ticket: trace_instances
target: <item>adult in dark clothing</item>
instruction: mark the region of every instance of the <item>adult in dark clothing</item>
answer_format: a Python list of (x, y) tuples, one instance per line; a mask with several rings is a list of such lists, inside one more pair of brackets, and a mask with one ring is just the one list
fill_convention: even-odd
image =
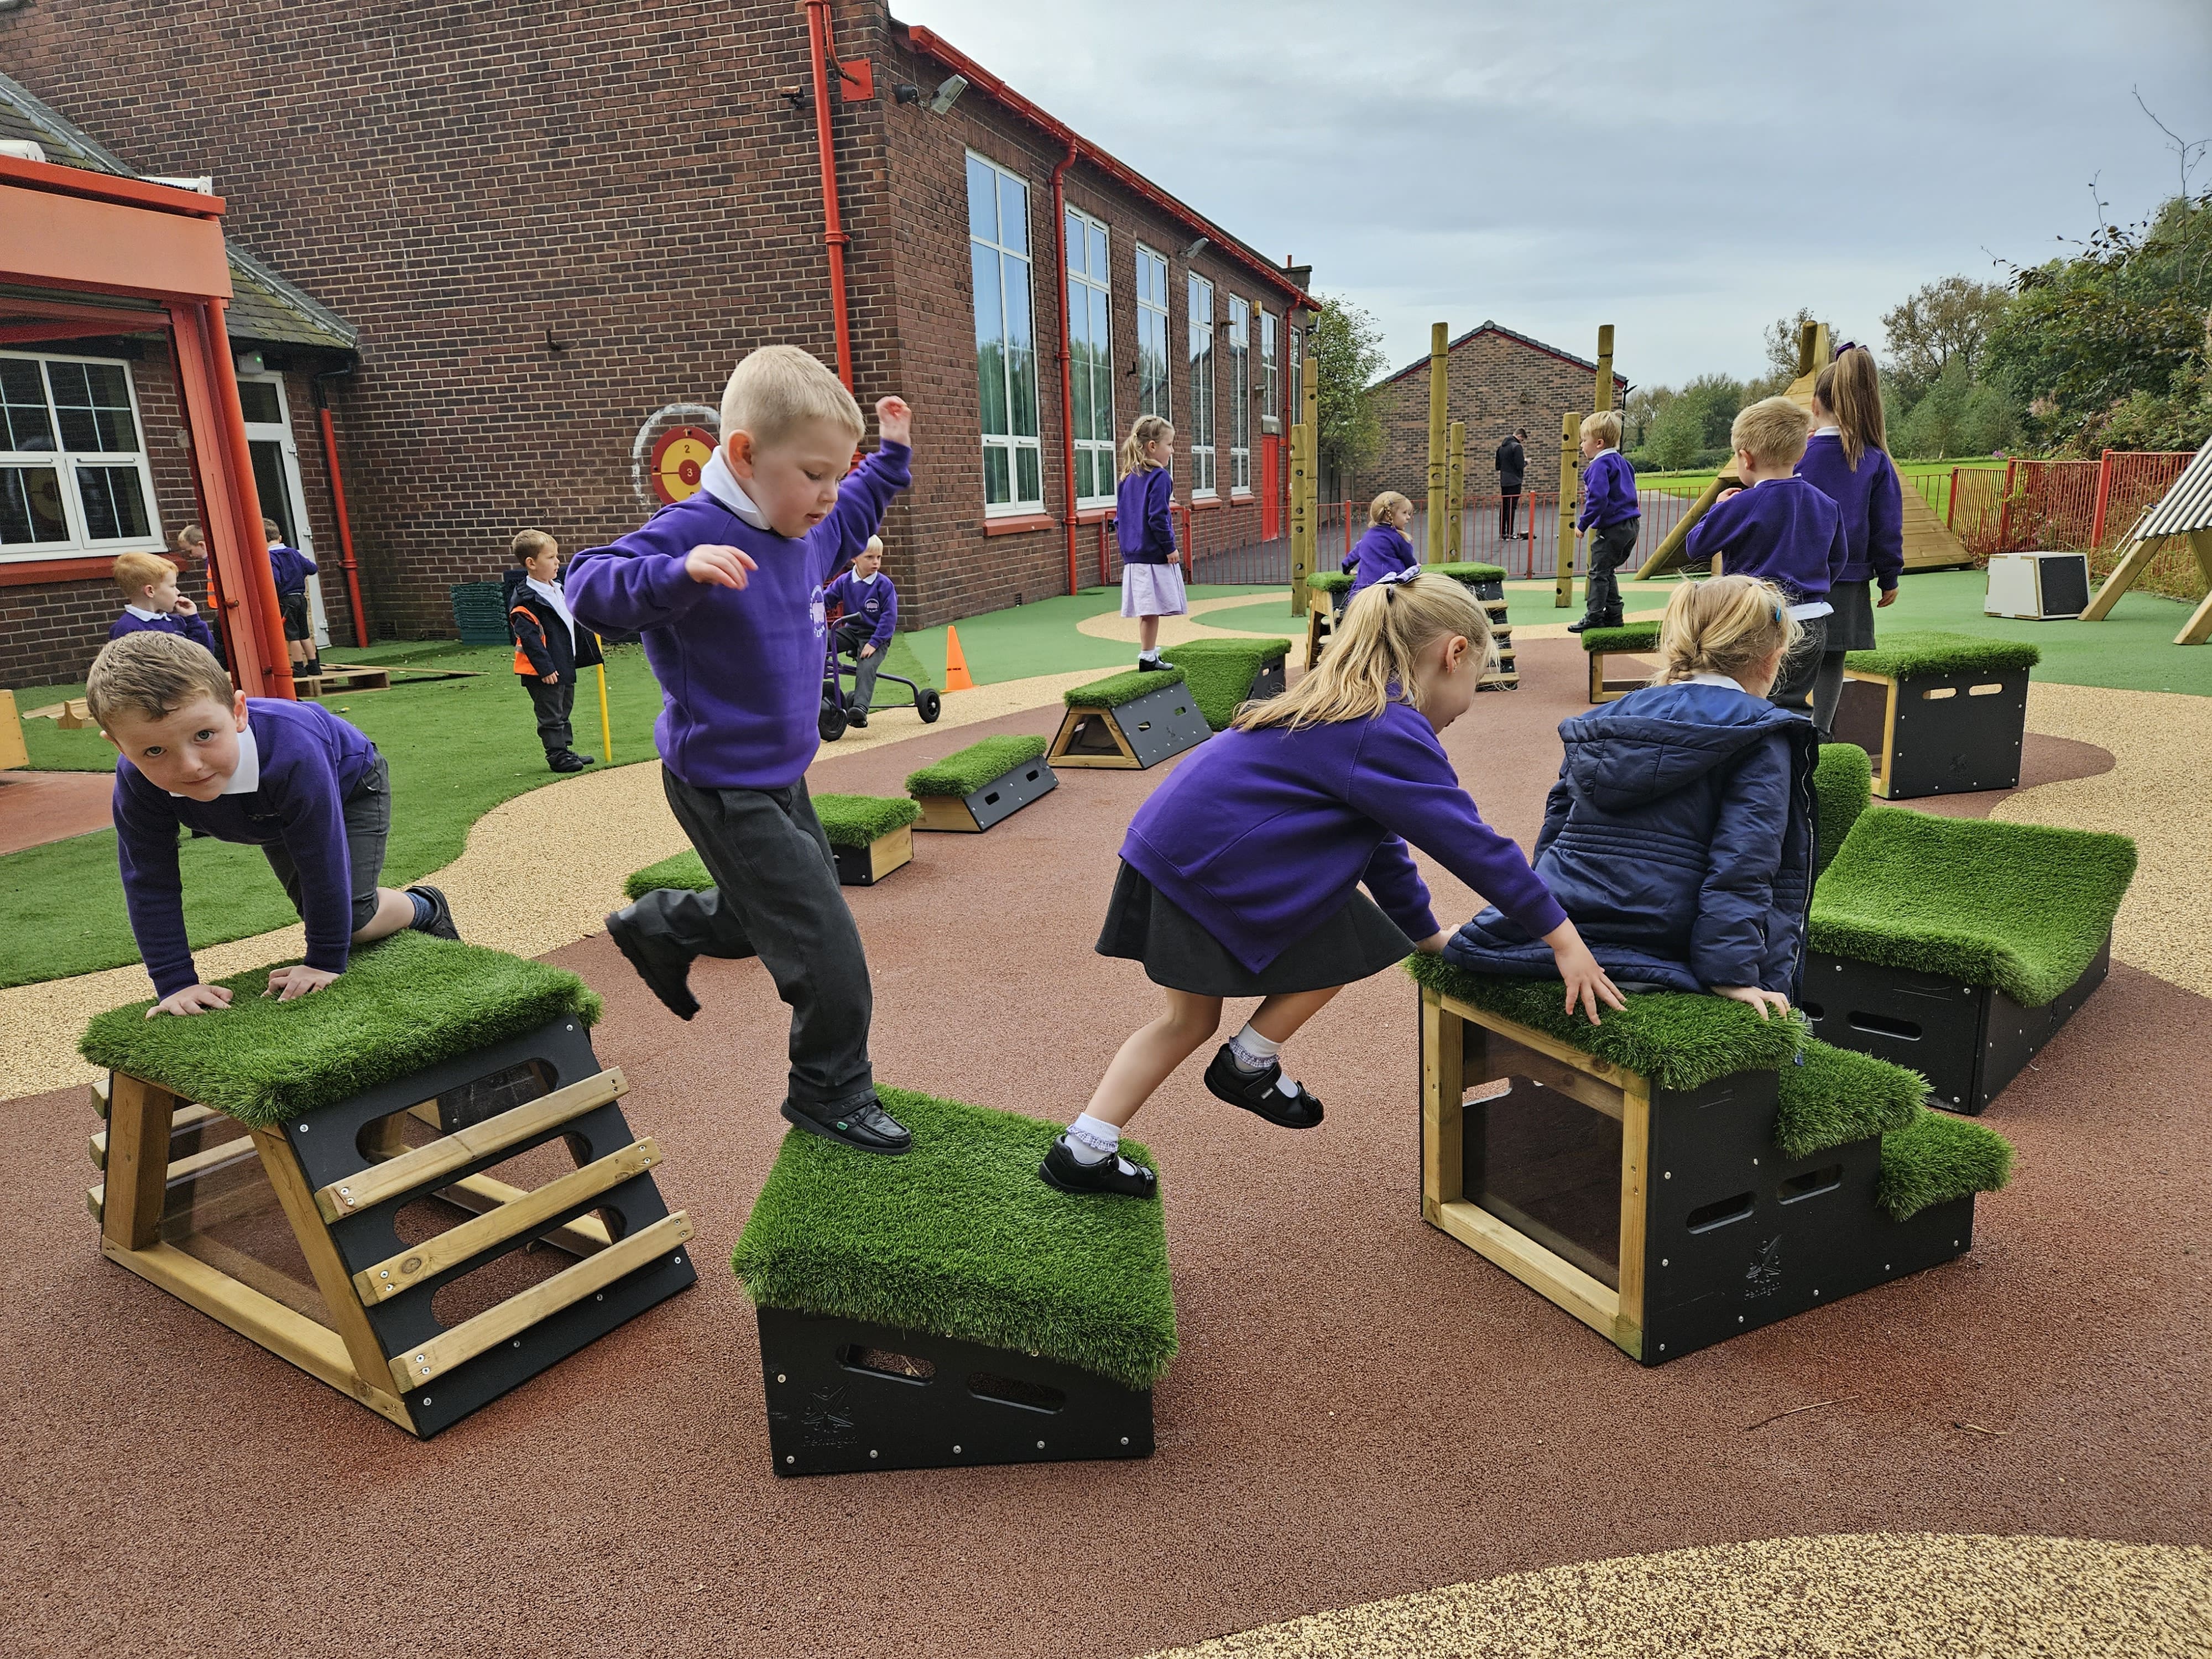
[(1494, 459), (1501, 493), (1499, 537), (1502, 541), (1511, 540), (1518, 501), (1522, 489), (1526, 467), (1525, 448), (1522, 441), (1527, 436), (1526, 428), (1508, 434), (1496, 449)]

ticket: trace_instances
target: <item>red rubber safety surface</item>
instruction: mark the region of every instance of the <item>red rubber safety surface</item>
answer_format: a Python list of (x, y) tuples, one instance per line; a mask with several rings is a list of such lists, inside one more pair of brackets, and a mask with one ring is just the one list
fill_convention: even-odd
[[(2021, 1152), (2013, 1188), (1982, 1201), (1972, 1255), (1650, 1371), (1419, 1218), (1415, 993), (1395, 970), (1351, 988), (1288, 1048), (1290, 1066), (1329, 1106), (1321, 1130), (1285, 1133), (1212, 1099), (1189, 1063), (1137, 1121), (1160, 1159), (1183, 1352), (1155, 1396), (1160, 1449), (1150, 1461), (778, 1480), (770, 1474), (753, 1322), (726, 1260), (777, 1148), (785, 1014), (757, 963), (700, 963), (701, 1018), (676, 1022), (599, 937), (556, 953), (607, 996), (598, 1052), (628, 1072), (632, 1127), (661, 1140), (663, 1192), (696, 1218), (701, 1283), (425, 1444), (99, 1256), (83, 1200), (91, 1119), (77, 1089), (15, 1103), (15, 1176), (0, 1225), (0, 1485), (10, 1537), (0, 1569), (11, 1653), (1133, 1655), (1304, 1613), (1525, 1569), (1725, 1540), (1885, 1529), (2207, 1541), (2212, 1202), (2203, 1178), (2206, 1001), (2123, 965), (1990, 1113)], [(918, 836), (915, 864), (849, 896), (875, 969), (874, 1055), (884, 1081), (1043, 1115), (1072, 1116), (1120, 1040), (1155, 1008), (1140, 969), (1091, 951), (1127, 816), (1166, 772), (1065, 772), (1056, 792), (982, 836)], [(1556, 720), (1582, 707), (1580, 650), (1540, 641), (1522, 648), (1522, 690), (1485, 696), (1445, 738), (1466, 783), (1492, 821), (1528, 836), (1557, 763)], [(1048, 731), (1054, 709), (818, 764), (817, 787), (892, 793), (906, 770), (995, 730)], [(1474, 900), (1431, 866), (1443, 918), (1463, 919)]]

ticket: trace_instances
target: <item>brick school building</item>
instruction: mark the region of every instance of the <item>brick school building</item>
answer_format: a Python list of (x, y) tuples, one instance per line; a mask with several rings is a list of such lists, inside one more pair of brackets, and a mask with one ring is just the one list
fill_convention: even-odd
[[(754, 345), (786, 341), (848, 366), (861, 404), (896, 391), (917, 406), (915, 485), (884, 526), (903, 622), (920, 627), (1056, 593), (1097, 581), (1115, 441), (1140, 411), (1163, 412), (1178, 428), (1177, 490), (1206, 550), (1267, 541), (1282, 532), (1297, 331), (1308, 275), (1239, 239), (1233, 179), (1201, 212), (1057, 121), (949, 42), (896, 20), (878, 0), (638, 5), (589, 0), (557, 14), (515, 0), (368, 14), (331, 0), (275, 8), (229, 0), (123, 0), (101, 10), (40, 3), (0, 13), (0, 58), (29, 99), (92, 136), (113, 166), (149, 175), (212, 175), (234, 242), (325, 331), (313, 340), (258, 343), (295, 430), (302, 535), (313, 536), (334, 640), (349, 639), (333, 572), (329, 485), (316, 457), (316, 387), (328, 401), (372, 635), (452, 635), (451, 586), (496, 577), (517, 527), (544, 527), (572, 550), (623, 533), (691, 483), (731, 364)], [(192, 519), (173, 404), (149, 342), (70, 343), (76, 357), (122, 365), (137, 408), (147, 522), (136, 539), (87, 520), (64, 546), (0, 538), (0, 579), (56, 631), (15, 684), (79, 676), (114, 610), (90, 567)], [(824, 155), (834, 175), (835, 231), (825, 215)]]

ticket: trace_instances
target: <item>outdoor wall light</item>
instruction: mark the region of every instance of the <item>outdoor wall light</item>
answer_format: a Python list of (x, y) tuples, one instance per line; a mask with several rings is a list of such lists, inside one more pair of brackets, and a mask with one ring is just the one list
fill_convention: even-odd
[(966, 77), (955, 73), (939, 84), (927, 106), (931, 113), (941, 116), (948, 112), (969, 84)]
[(1194, 259), (1210, 246), (1210, 239), (1201, 234), (1182, 252), (1182, 258), (1186, 263)]

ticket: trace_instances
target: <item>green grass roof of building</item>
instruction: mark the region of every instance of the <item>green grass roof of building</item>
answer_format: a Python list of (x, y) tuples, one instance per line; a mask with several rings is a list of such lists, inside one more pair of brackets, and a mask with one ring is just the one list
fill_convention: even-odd
[(593, 1025), (600, 1016), (601, 1000), (573, 973), (489, 949), (436, 939), (410, 930), (353, 951), (346, 971), (324, 989), (285, 1003), (263, 998), (269, 966), (217, 981), (234, 992), (228, 1009), (188, 1017), (144, 1018), (151, 1001), (136, 1002), (92, 1019), (79, 1046), (89, 1063), (143, 1078), (253, 1127), (265, 1127), (337, 1103), (377, 1085), (570, 1018)]
[(1578, 636), (1585, 653), (1648, 653), (1656, 650), (1660, 625), (1656, 622), (1644, 622), (1614, 627), (1588, 629)]
[(1831, 743), (1820, 745), (1814, 778), (1816, 810), (1816, 879), (1832, 860), (1857, 817), (1868, 809), (1871, 800), (1870, 760), (1866, 751), (1852, 743)]
[(1285, 661), (1291, 647), (1287, 638), (1197, 640), (1169, 648), (1168, 654), (1175, 665), (1182, 669), (1193, 697), (1213, 732), (1227, 729), (1238, 708), (1249, 699), (1253, 678), (1265, 667)]
[[(787, 1134), (732, 1255), (733, 1268), (755, 1303), (812, 1314), (846, 1317), (1040, 1355), (1097, 1373), (1131, 1389), (1148, 1388), (1164, 1374), (1177, 1347), (1161, 1203), (1158, 1201), (1061, 1194), (1039, 1180), (1036, 1170), (1060, 1129), (1049, 1122), (882, 1086), (882, 1103), (914, 1133), (914, 1148), (900, 1158), (877, 1158), (796, 1130)], [(1153, 1162), (1143, 1146), (1125, 1139), (1122, 1152), (1134, 1161)]]
[(2136, 844), (2126, 836), (1993, 820), (1962, 820), (1893, 808), (1870, 808), (1861, 815), (1815, 889), (1808, 934), (1811, 948), (1855, 959), (1996, 988), (2024, 1006), (2044, 1006), (2076, 981), (2105, 943), (2136, 868)]
[(1876, 1200), (1893, 1219), (1902, 1222), (1923, 1209), (1973, 1194), (2002, 1190), (2008, 1182), (2014, 1149), (2001, 1134), (1980, 1122), (1923, 1107), (1905, 1127), (1884, 1134)]
[(1169, 686), (1183, 682), (1185, 677), (1182, 668), (1170, 665), (1158, 671), (1128, 670), (1064, 692), (1063, 702), (1070, 707), (1116, 708)]
[(969, 796), (1018, 767), (1045, 756), (1049, 741), (1040, 736), (1006, 734), (987, 738), (908, 774), (903, 785), (910, 796)]
[(1925, 677), (2016, 673), (2033, 667), (2040, 661), (2040, 648), (2026, 640), (1987, 637), (1947, 632), (1905, 630), (1885, 635), (1875, 650), (1849, 652), (1844, 659), (1846, 669), (1899, 678)]

